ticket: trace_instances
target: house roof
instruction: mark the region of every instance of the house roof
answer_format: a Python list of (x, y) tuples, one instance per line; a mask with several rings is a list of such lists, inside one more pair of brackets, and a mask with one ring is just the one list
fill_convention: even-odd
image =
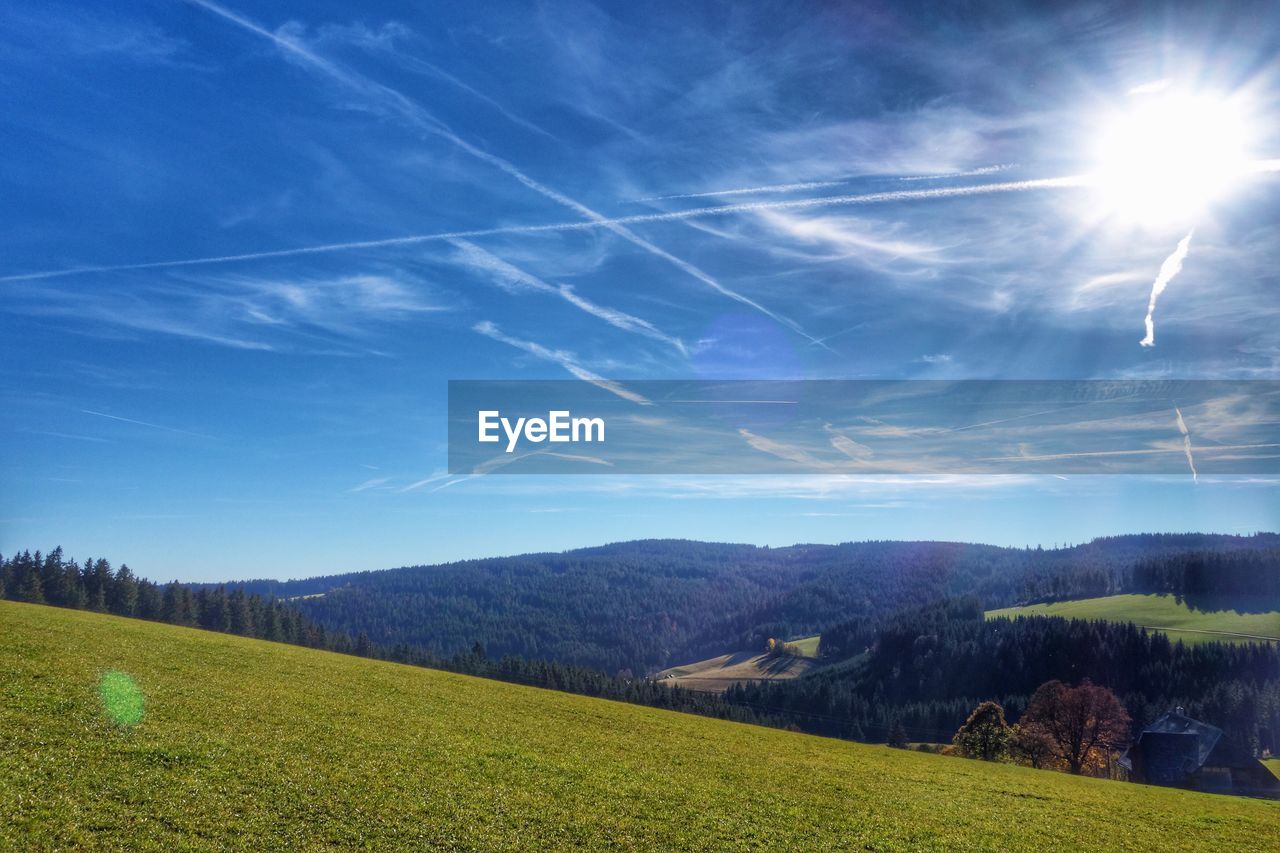
[(1198, 765), (1204, 764), (1223, 733), (1221, 729), (1193, 719), (1173, 710), (1166, 714), (1145, 728), (1138, 740), (1148, 733), (1185, 734), (1195, 734), (1198, 739)]

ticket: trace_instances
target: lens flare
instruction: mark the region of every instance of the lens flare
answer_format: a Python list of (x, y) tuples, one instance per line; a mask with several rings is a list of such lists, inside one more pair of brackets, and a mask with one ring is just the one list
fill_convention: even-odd
[(1095, 154), (1098, 165), (1093, 177), (1108, 213), (1143, 226), (1189, 221), (1227, 193), (1250, 169), (1248, 124), (1237, 100), (1142, 86), (1132, 92), (1128, 109), (1105, 118)]
[(144, 713), (144, 696), (136, 681), (128, 674), (118, 670), (111, 670), (102, 675), (99, 682), (99, 694), (107, 717), (115, 724), (124, 727), (132, 727), (141, 723)]

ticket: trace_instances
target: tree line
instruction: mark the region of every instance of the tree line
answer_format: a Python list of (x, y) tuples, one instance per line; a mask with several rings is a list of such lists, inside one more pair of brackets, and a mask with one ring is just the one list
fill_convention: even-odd
[(1241, 608), (1263, 610), (1280, 609), (1280, 549), (1269, 548), (1257, 551), (1229, 551), (1199, 550), (1142, 559), (1132, 569), (1128, 585), (1131, 591), (1173, 595), (1194, 607), (1205, 609)]
[[(900, 609), (970, 593), (992, 608), (1038, 600), (1110, 594), (1130, 588), (1134, 563), (1199, 549), (1242, 554), (1280, 548), (1280, 536), (1154, 535), (1115, 537), (1064, 548), (1010, 548), (947, 542), (868, 542), (776, 548), (671, 540), (644, 540), (551, 554), (536, 554), (289, 581), (247, 581), (233, 586), (266, 595), (296, 598), (299, 609), (324, 627), (387, 645), (406, 644), (449, 658), (480, 642), (494, 655), (553, 660), (622, 675), (640, 675), (733, 650), (762, 648), (768, 639), (824, 634), (824, 652), (831, 627), (857, 619), (869, 630)], [(1269, 555), (1258, 564), (1276, 565)]]
[(60, 546), (46, 553), (24, 551), (5, 559), (0, 556), (0, 597), (17, 601), (101, 612), (284, 642), (345, 651), (350, 643), (338, 635), (331, 639), (323, 629), (286, 602), (221, 586), (195, 589), (177, 582), (161, 585), (135, 575), (125, 563), (114, 571), (108, 559), (86, 559), (82, 562), (65, 558)]

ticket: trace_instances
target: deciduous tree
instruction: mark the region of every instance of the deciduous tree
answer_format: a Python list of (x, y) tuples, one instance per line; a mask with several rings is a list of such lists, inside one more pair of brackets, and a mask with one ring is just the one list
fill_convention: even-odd
[(1075, 688), (1054, 679), (1045, 683), (1033, 694), (1022, 722), (1037, 726), (1050, 738), (1054, 746), (1054, 754), (1064, 762), (1072, 774), (1080, 774), (1084, 768), (1102, 761), (1109, 752), (1121, 749), (1129, 742), (1130, 716), (1114, 693), (1087, 680)]
[(977, 706), (954, 736), (953, 741), (959, 754), (966, 757), (989, 761), (999, 761), (1007, 756), (1012, 732), (1006, 721), (1003, 708), (995, 701), (984, 701)]
[(1023, 722), (1013, 727), (1010, 743), (1010, 750), (1014, 757), (1032, 767), (1038, 769), (1050, 767), (1055, 759), (1055, 744), (1052, 738), (1044, 728), (1035, 722)]

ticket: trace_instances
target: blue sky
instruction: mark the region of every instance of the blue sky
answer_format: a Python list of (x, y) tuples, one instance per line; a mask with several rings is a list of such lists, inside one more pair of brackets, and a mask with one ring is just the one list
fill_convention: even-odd
[[(1280, 176), (1262, 169), (1192, 215), (1155, 224), (1113, 214), (1100, 187), (1035, 183), (1094, 171), (1093, 148), (1105, 118), (1165, 85), (1230, 100), (1248, 120), (1250, 157), (1277, 159), (1280, 18), (1267, 4), (1133, 14), (1090, 3), (940, 12), (931, 4), (774, 5), (506, 4), (171, 3), (9, 5), (0, 11), (0, 378), (0, 552), (62, 544), (72, 555), (105, 555), (153, 577), (295, 576), (663, 535), (764, 543), (920, 537), (1045, 545), (1134, 530), (1275, 530), (1280, 508), (1275, 480), (1264, 477), (663, 477), (445, 477), (447, 379), (908, 378), (1280, 378), (1276, 237)], [(1155, 347), (1139, 346), (1153, 283), (1167, 257), (1193, 228), (1195, 236), (1155, 310)]]

